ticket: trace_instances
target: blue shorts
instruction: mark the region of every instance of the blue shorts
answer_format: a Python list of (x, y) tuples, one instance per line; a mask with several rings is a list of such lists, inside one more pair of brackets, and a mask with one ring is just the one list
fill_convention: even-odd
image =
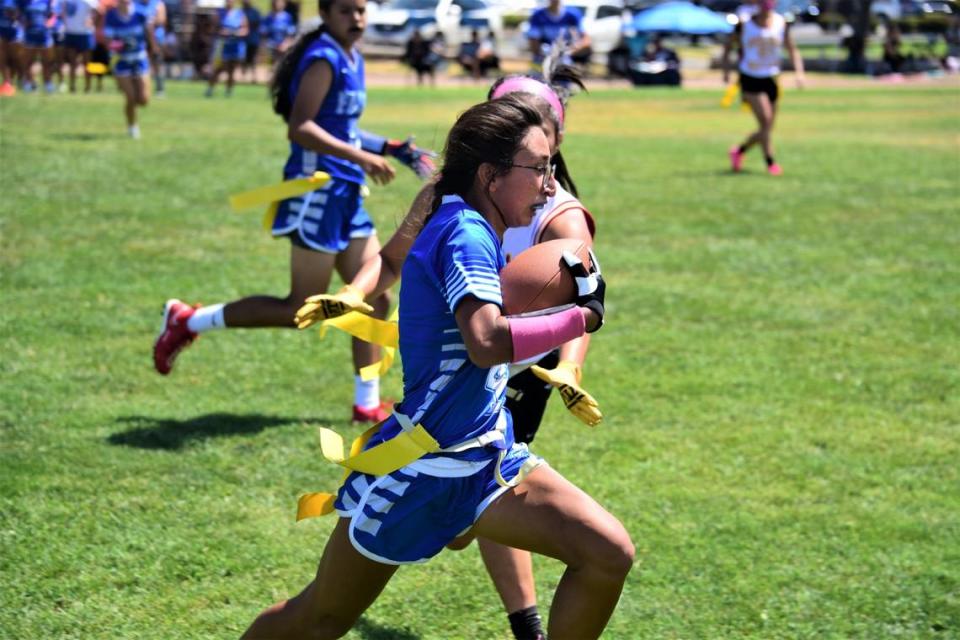
[(145, 59), (136, 59), (134, 60), (118, 60), (113, 67), (112, 72), (115, 77), (124, 77), (149, 76), (149, 62)]
[(27, 47), (34, 48), (51, 48), (53, 45), (53, 35), (51, 29), (34, 29), (25, 31), (24, 43)]
[[(508, 489), (497, 483), (494, 475), (497, 459), (495, 455), (492, 459), (474, 462), (442, 457), (422, 458), (390, 474), (379, 476), (352, 472), (339, 491), (335, 506), (339, 515), (350, 519), (349, 534), (352, 545), (359, 553), (372, 560), (386, 564), (404, 564), (424, 562), (436, 555), (450, 542), (470, 528), (494, 499)], [(514, 444), (500, 465), (501, 476), (508, 481), (515, 477), (525, 462), (531, 458), (539, 464), (544, 462), (529, 452), (525, 444)]]
[(74, 50), (83, 52), (88, 51), (92, 51), (95, 43), (93, 34), (75, 34), (67, 33), (64, 42), (64, 46)]
[(11, 27), (6, 27), (0, 28), (0, 41), (5, 42), (18, 43), (22, 43), (24, 39), (24, 33), (22, 27), (16, 26)]
[(225, 41), (222, 46), (220, 53), (220, 59), (222, 62), (233, 61), (244, 61), (246, 56), (246, 42), (242, 40), (236, 41)]
[(363, 199), (360, 193), (361, 185), (348, 181), (333, 179), (322, 188), (281, 202), (278, 206), (272, 229), (273, 236), (291, 236), (292, 241), (313, 250), (329, 253), (338, 253), (346, 249), (352, 239), (375, 236), (375, 228), (369, 215), (363, 207)]

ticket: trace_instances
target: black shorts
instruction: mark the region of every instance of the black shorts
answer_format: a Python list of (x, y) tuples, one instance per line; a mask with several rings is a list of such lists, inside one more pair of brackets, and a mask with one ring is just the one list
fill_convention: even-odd
[(779, 91), (775, 77), (767, 77), (761, 78), (748, 75), (740, 72), (740, 81), (741, 93), (766, 93), (771, 103), (775, 103), (778, 99)]
[(259, 44), (252, 44), (248, 42), (247, 44), (245, 56), (245, 64), (250, 65), (255, 64), (257, 56), (259, 49)]
[[(512, 414), (515, 440), (522, 443), (529, 443), (533, 440), (542, 420), (546, 405), (553, 387), (536, 377), (528, 368), (510, 378), (508, 382), (506, 406)], [(546, 369), (555, 368), (559, 362), (559, 351), (555, 350), (542, 358), (537, 364)]]

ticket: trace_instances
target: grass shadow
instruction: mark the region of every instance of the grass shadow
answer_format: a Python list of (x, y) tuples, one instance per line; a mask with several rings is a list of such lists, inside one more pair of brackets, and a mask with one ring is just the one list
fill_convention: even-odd
[(149, 449), (180, 450), (191, 442), (209, 438), (258, 433), (267, 428), (305, 421), (301, 418), (255, 414), (240, 415), (228, 413), (212, 413), (184, 420), (168, 419), (145, 416), (125, 416), (118, 418), (116, 422), (137, 425), (130, 429), (110, 435), (106, 440), (111, 444)]
[(109, 133), (92, 133), (70, 132), (58, 133), (53, 137), (58, 141), (69, 140), (84, 142), (103, 140), (114, 136)]
[(366, 618), (362, 618), (354, 625), (353, 630), (366, 640), (419, 640), (422, 636), (404, 629), (399, 629), (387, 626), (383, 626), (370, 622)]

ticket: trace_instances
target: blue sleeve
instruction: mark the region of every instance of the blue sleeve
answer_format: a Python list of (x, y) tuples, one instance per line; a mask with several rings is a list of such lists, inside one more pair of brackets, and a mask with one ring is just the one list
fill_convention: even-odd
[(570, 7), (567, 10), (569, 18), (568, 23), (569, 21), (571, 27), (576, 29), (581, 36), (584, 33), (582, 13), (577, 9)]
[(454, 312), (463, 298), (469, 295), (481, 300), (502, 306), (499, 272), (502, 260), (499, 249), (494, 242), (488, 231), (475, 222), (466, 221), (457, 226), (442, 244), (439, 253), (440, 278), (443, 283), (444, 296), (450, 310)]
[(358, 131), (361, 144), (361, 149), (368, 152), (380, 155), (384, 155), (387, 142), (386, 138), (377, 134), (361, 129)]
[(535, 39), (539, 40), (544, 38), (543, 19), (543, 9), (538, 9), (532, 14), (528, 24), (528, 27), (525, 35), (529, 39)]

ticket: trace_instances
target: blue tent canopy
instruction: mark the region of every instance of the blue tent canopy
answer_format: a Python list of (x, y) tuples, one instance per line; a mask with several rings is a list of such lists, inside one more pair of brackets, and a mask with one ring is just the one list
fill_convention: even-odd
[(663, 32), (705, 35), (719, 33), (729, 33), (733, 31), (733, 26), (727, 22), (725, 16), (685, 1), (671, 1), (656, 5), (640, 12), (634, 16), (631, 25), (634, 30), (640, 32)]

